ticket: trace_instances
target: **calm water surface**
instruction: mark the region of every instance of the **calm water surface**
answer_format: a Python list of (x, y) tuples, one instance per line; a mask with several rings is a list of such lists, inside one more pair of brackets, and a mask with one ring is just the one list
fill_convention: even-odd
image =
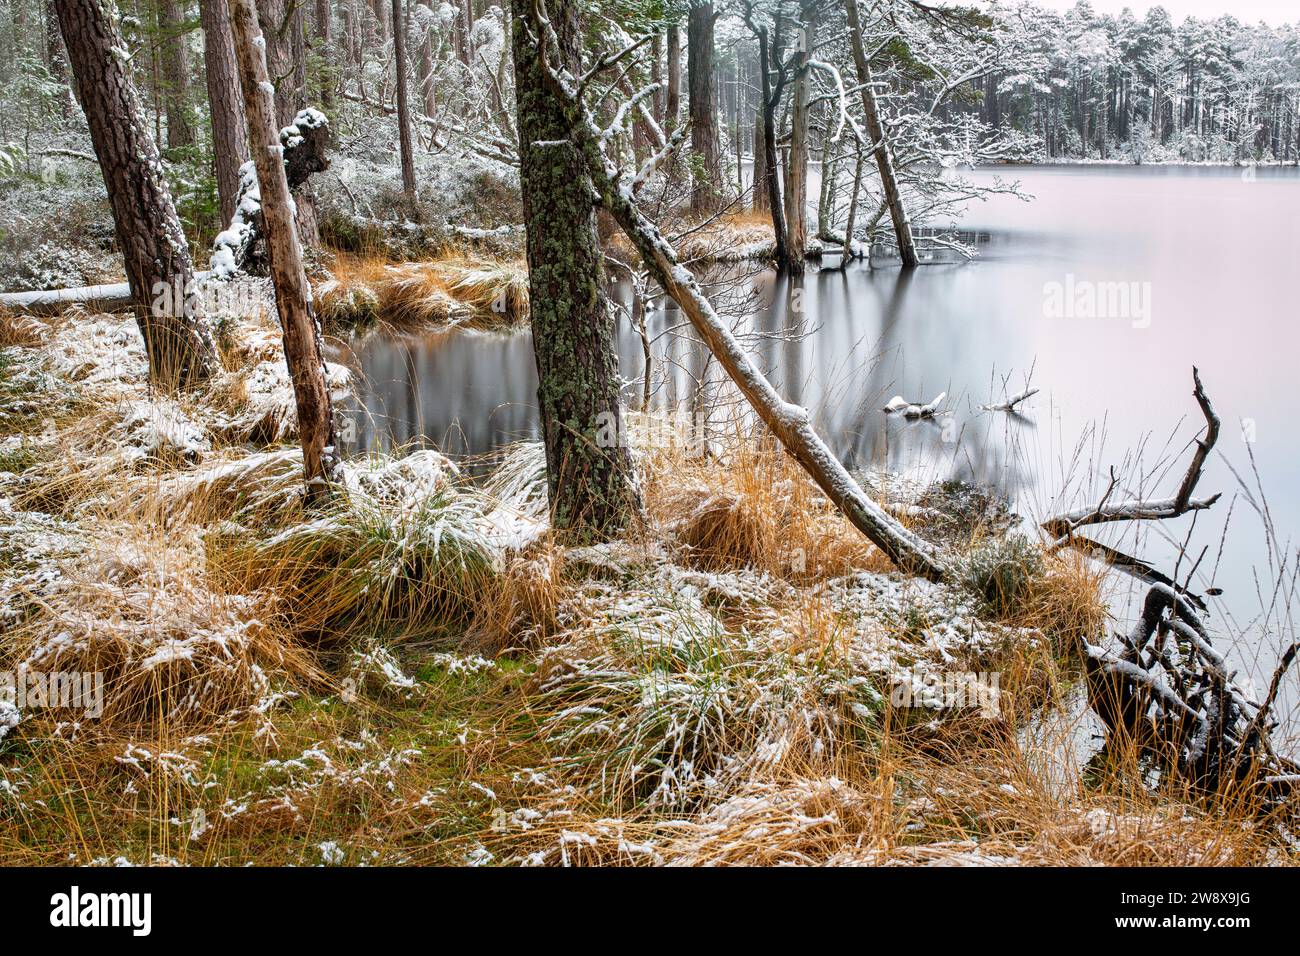
[[(997, 486), (1030, 518), (1095, 501), (1113, 464), (1129, 492), (1172, 496), (1186, 467), (1188, 442), (1203, 423), (1191, 394), (1191, 367), (1197, 365), (1224, 426), (1219, 445), (1198, 490), (1225, 494), (1212, 511), (1171, 522), (1093, 531), (1172, 574), (1180, 544), (1190, 541), (1180, 578), (1204, 548), (1192, 588), (1224, 590), (1212, 603), (1211, 628), (1242, 636), (1235, 653), (1245, 670), (1265, 682), (1292, 625), (1272, 591), (1280, 559), (1293, 555), (1300, 522), (1300, 399), (1300, 306), (1300, 172), (1269, 170), (1053, 166), (962, 173), (975, 180), (1017, 179), (1033, 202), (1000, 195), (968, 209), (961, 226), (988, 234), (973, 262), (924, 266), (910, 275), (888, 265), (813, 269), (796, 281), (734, 271), (717, 290), (733, 303), (737, 327), (785, 396), (810, 408), (837, 453), (853, 468), (885, 467), (925, 478), (964, 478)], [(359, 443), (370, 448), (421, 438), (451, 453), (478, 453), (512, 440), (537, 437), (536, 380), (529, 333), (506, 336), (454, 333), (391, 341), (374, 336), (353, 345), (349, 358), (361, 374)], [(655, 406), (687, 402), (719, 373), (682, 326), (683, 315), (659, 301), (646, 315), (657, 356)], [(879, 411), (893, 394), (926, 402), (945, 391), (947, 414), (936, 421), (904, 422)], [(620, 364), (632, 405), (640, 403), (641, 342), (625, 317), (620, 323)], [(979, 406), (1022, 390), (1028, 383), (1042, 390), (1016, 414), (984, 412)], [(1104, 294), (1123, 282), (1129, 305)], [(1091, 313), (1083, 295), (1102, 292)], [(626, 304), (631, 292), (623, 285), (613, 295)]]

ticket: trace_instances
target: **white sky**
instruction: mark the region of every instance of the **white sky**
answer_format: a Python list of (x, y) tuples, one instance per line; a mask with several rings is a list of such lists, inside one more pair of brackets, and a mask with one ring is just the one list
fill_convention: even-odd
[[(1253, 23), (1261, 20), (1274, 26), (1300, 21), (1300, 4), (1295, 0), (1165, 0), (1159, 4), (1151, 0), (1091, 0), (1094, 9), (1101, 14), (1117, 14), (1125, 7), (1131, 9), (1136, 17), (1142, 18), (1150, 7), (1159, 5), (1166, 8), (1175, 24), (1192, 15), (1200, 19), (1211, 19), (1228, 12), (1242, 22)], [(1036, 0), (1044, 6), (1064, 11), (1074, 6), (1076, 0)]]

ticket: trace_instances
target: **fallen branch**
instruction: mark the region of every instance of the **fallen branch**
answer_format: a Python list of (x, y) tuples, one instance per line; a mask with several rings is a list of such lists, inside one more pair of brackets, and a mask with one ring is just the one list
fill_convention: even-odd
[(1000, 403), (982, 405), (982, 408), (987, 411), (1014, 411), (1018, 405), (1039, 392), (1041, 390), (1037, 387), (1028, 388)]
[(1208, 509), (1222, 496), (1218, 493), (1207, 498), (1193, 499), (1192, 494), (1201, 476), (1205, 461), (1218, 438), (1220, 422), (1204, 392), (1198, 370), (1193, 367), (1194, 394), (1207, 422), (1205, 437), (1197, 440), (1197, 450), (1175, 497), (1162, 499), (1138, 499), (1111, 503), (1108, 499), (1115, 487), (1116, 481), (1113, 474), (1106, 494), (1098, 505), (1059, 514), (1043, 522), (1041, 527), (1057, 540), (1054, 548), (1071, 544), (1076, 531), (1083, 527), (1100, 523), (1135, 520), (1165, 520), (1175, 518), (1192, 511)]
[(1214, 648), (1207, 631), (1189, 602), (1171, 587), (1157, 584), (1148, 591), (1140, 618), (1128, 636), (1116, 635), (1117, 648), (1085, 644), (1089, 702), (1113, 738), (1107, 742), (1130, 742), (1161, 760), (1165, 770), (1188, 780), (1204, 792), (1220, 792), (1224, 785), (1245, 782), (1262, 786), (1265, 810), (1288, 797), (1299, 766), (1277, 755), (1267, 734), (1277, 725), (1270, 717), (1282, 678), (1294, 660), (1299, 644), (1287, 651), (1274, 674), (1267, 698), (1261, 703), (1252, 702), (1227, 671), (1224, 657)]
[[(118, 312), (129, 310), (134, 304), (128, 283), (120, 282), (51, 290), (46, 290), (0, 294), (0, 307), (12, 312), (39, 315), (52, 315), (57, 314), (72, 306), (80, 306), (89, 313)], [(194, 273), (195, 280), (201, 282), (209, 278), (210, 272)]]
[(897, 395), (890, 399), (882, 410), (887, 414), (901, 413), (907, 419), (931, 418), (935, 415), (947, 393), (942, 391), (931, 403), (923, 404), (910, 402)]

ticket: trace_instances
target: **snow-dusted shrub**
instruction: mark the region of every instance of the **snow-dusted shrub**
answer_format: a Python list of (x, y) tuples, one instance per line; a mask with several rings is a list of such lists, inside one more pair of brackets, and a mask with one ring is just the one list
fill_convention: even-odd
[(855, 679), (842, 656), (805, 645), (783, 628), (729, 628), (703, 603), (701, 590), (654, 578), (587, 585), (559, 613), (568, 630), (552, 638), (529, 685), (530, 708), (541, 722), (541, 732), (575, 780), (617, 805), (667, 809), (690, 807), (751, 780), (761, 779), (787, 763), (802, 766), (828, 761), (861, 744), (863, 727), (872, 721), (883, 700), (866, 681)]
[(1005, 536), (989, 538), (971, 550), (966, 557), (965, 581), (994, 613), (1006, 614), (1016, 609), (1027, 596), (1034, 581), (1045, 573), (1045, 563), (1042, 548), (1024, 535), (1012, 533)]

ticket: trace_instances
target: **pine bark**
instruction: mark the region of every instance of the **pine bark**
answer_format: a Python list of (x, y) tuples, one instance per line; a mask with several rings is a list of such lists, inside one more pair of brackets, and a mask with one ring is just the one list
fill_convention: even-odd
[[(159, 387), (188, 387), (209, 378), (218, 367), (215, 345), (195, 296), (194, 277), (188, 245), (164, 178), (157, 147), (146, 126), (140, 100), (119, 51), (126, 47), (106, 0), (54, 0), (77, 90), (111, 204), (117, 240), (122, 252), (137, 319), (149, 359), (151, 381)], [(171, 302), (171, 307), (155, 307), (156, 302)]]
[(297, 73), (294, 57), (292, 30), (293, 11), (289, 7), (290, 0), (257, 0), (256, 8), (260, 32), (264, 36), (266, 68), (275, 90), (276, 120), (280, 128), (289, 125), (303, 104), (300, 95), (295, 89)]
[(258, 178), (263, 223), (287, 365), (294, 390), (308, 501), (315, 502), (326, 494), (339, 462), (330, 398), (326, 382), (320, 332), (305, 271), (285, 168), (266, 62), (261, 47), (262, 34), (252, 0), (229, 0), (229, 11), (246, 112), (249, 142)]
[[(539, 378), (539, 395), (553, 527), (575, 541), (609, 536), (624, 527), (639, 508), (629, 453), (623, 438), (614, 322), (603, 293), (601, 251), (597, 238), (592, 186), (583, 161), (568, 137), (577, 116), (547, 84), (526, 24), (531, 20), (531, 0), (513, 0), (512, 42), (515, 68), (521, 178), (529, 272), (532, 334)], [(560, 39), (565, 67), (576, 70), (580, 59), (576, 0), (552, 0), (547, 9)]]
[(332, 48), (333, 33), (332, 28), (332, 10), (330, 0), (315, 0), (314, 24), (313, 29), (315, 45), (315, 51), (322, 61), (319, 94), (321, 104), (328, 109), (333, 104), (334, 90), (334, 58)]
[[(424, 115), (431, 117), (436, 116), (436, 93), (433, 80), (433, 46), (430, 31), (426, 29), (422, 31), (420, 46), (420, 81)], [(432, 10), (431, 0), (420, 0), (420, 4), (428, 9)]]
[(707, 215), (717, 211), (722, 203), (722, 183), (719, 138), (717, 123), (717, 95), (714, 62), (714, 30), (715, 16), (713, 3), (696, 1), (691, 4), (688, 19), (688, 91), (692, 149), (694, 161), (691, 206), (696, 215)]
[(168, 149), (176, 149), (191, 146), (196, 142), (196, 133), (188, 117), (189, 73), (189, 60), (184, 25), (184, 10), (177, 0), (162, 0), (159, 10), (162, 39), (161, 46)]
[[(68, 71), (67, 56), (60, 30), (58, 17), (53, 0), (45, 0), (44, 15), (47, 61), (51, 77), (57, 82), (72, 87)], [(70, 117), (76, 104), (73, 94), (69, 92), (60, 98), (60, 110), (65, 119)]]
[(204, 37), (205, 75), (212, 124), (214, 168), (220, 205), (222, 229), (228, 227), (234, 212), (239, 190), (239, 169), (248, 158), (246, 127), (226, 0), (200, 0), (200, 18)]

